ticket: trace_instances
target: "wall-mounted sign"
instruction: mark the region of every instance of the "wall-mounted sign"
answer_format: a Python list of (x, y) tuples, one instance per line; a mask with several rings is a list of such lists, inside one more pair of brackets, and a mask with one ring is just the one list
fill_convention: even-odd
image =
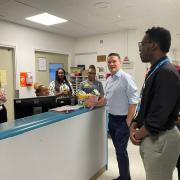
[(134, 63), (133, 62), (129, 60), (128, 56), (124, 56), (126, 57), (123, 59), (122, 65), (122, 69), (133, 69), (134, 67)]
[(0, 70), (0, 82), (2, 86), (8, 85), (7, 84), (7, 74), (6, 70)]
[(42, 57), (39, 57), (38, 60), (38, 71), (46, 71), (47, 69), (46, 58)]
[(97, 62), (106, 62), (106, 55), (98, 55), (97, 58)]

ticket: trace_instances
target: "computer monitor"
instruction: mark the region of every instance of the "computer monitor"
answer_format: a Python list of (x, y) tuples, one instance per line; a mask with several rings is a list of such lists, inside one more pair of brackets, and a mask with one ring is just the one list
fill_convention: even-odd
[(78, 100), (76, 96), (72, 96), (68, 97), (57, 97), (56, 102), (56, 106), (59, 107), (67, 105), (76, 105), (78, 102)]
[(28, 98), (14, 99), (14, 111), (15, 119), (17, 119), (29, 116), (36, 114), (40, 114), (41, 113), (46, 112), (50, 109), (57, 107), (68, 105), (73, 105), (77, 104), (77, 97), (65, 97), (47, 96), (37, 96), (39, 97)]
[(43, 112), (47, 112), (48, 110), (56, 107), (56, 96), (40, 96), (38, 97), (28, 98), (14, 99), (14, 111), (15, 119), (17, 119), (29, 116), (36, 114), (43, 113)]

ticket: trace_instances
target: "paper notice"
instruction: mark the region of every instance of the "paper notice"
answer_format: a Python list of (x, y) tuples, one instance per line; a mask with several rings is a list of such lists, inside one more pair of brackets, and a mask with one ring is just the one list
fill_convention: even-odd
[(0, 70), (0, 81), (2, 86), (8, 85), (7, 84), (7, 71), (5, 70)]

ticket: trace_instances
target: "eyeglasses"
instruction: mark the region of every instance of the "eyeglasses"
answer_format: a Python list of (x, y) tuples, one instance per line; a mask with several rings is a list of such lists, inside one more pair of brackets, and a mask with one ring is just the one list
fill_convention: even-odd
[(151, 43), (153, 42), (150, 41), (148, 42), (138, 42), (138, 47), (141, 48), (146, 44)]

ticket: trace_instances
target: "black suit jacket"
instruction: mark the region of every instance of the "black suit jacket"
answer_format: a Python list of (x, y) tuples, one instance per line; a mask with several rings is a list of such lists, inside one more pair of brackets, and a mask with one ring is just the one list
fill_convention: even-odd
[[(175, 121), (177, 120), (179, 109), (180, 111), (180, 77), (177, 71), (172, 64), (168, 63), (161, 65), (154, 73), (148, 78), (145, 84), (145, 87), (142, 94), (141, 105), (140, 111), (134, 121), (138, 124), (139, 128), (144, 125), (145, 125), (146, 129), (152, 134), (156, 134), (160, 132), (165, 130), (170, 129), (175, 126)], [(166, 57), (162, 57), (156, 64), (154, 64), (147, 76), (151, 73), (159, 62), (163, 61)]]

